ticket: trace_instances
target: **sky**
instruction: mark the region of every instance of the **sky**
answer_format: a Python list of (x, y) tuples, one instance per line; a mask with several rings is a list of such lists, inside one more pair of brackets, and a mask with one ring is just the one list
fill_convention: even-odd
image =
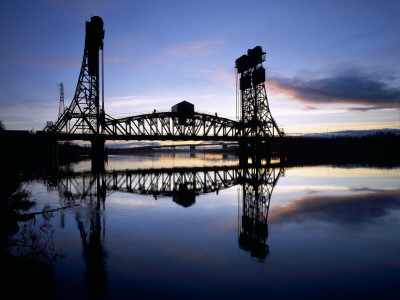
[(9, 130), (42, 130), (46, 122), (57, 120), (59, 107), (59, 83), (63, 81), (66, 107), (72, 102), (79, 75), (84, 48), (85, 24), (93, 16), (100, 16), (104, 22), (105, 33), (104, 46), (105, 110), (111, 117), (118, 118), (158, 110), (168, 110), (177, 103), (185, 100), (195, 104), (195, 110), (235, 119), (236, 113), (236, 93), (235, 60), (259, 44), (266, 53), (266, 88), (270, 110), (277, 123), (289, 135), (346, 130), (400, 128), (400, 5), (400, 1), (378, 0), (316, 1), (228, 0), (177, 1), (148, 0), (144, 1), (98, 0), (0, 0), (0, 118)]

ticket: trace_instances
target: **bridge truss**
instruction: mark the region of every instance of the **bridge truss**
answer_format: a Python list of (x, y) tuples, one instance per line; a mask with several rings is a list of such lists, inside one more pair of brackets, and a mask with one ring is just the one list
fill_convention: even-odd
[(154, 112), (154, 113), (135, 116), (119, 119), (110, 120), (106, 122), (106, 130), (107, 134), (134, 137), (139, 140), (144, 137), (154, 139), (177, 139), (181, 138), (197, 140), (210, 140), (215, 139), (220, 140), (224, 139), (231, 140), (240, 136), (240, 131), (236, 122), (226, 118), (196, 112), (185, 114), (174, 112)]
[[(44, 131), (55, 135), (58, 140), (66, 140), (81, 139), (99, 142), (98, 149), (103, 148), (105, 140), (227, 140), (236, 140), (252, 138), (265, 139), (272, 137), (280, 137), (284, 134), (278, 127), (269, 110), (268, 101), (265, 90), (265, 71), (261, 64), (265, 59), (265, 54), (259, 46), (251, 50), (245, 55), (236, 60), (236, 66), (240, 78), (241, 104), (241, 116), (239, 121), (232, 120), (212, 115), (195, 112), (157, 112), (116, 119), (105, 113), (104, 104), (104, 77), (100, 72), (104, 73), (103, 52), (103, 43), (104, 35), (103, 20), (96, 16), (91, 18), (91, 22), (86, 22), (86, 32), (84, 53), (79, 78), (74, 97), (70, 105), (60, 115), (55, 123), (48, 121)], [(100, 102), (100, 91), (102, 95)]]
[(235, 68), (237, 69), (237, 73), (239, 84), (239, 106), (239, 117), (242, 129), (241, 133), (243, 137), (263, 137), (283, 137), (283, 130), (279, 128), (270, 111), (265, 85), (265, 70), (262, 64), (265, 60), (266, 53), (262, 51), (262, 47), (258, 46), (248, 50), (247, 55), (243, 55), (235, 61)]

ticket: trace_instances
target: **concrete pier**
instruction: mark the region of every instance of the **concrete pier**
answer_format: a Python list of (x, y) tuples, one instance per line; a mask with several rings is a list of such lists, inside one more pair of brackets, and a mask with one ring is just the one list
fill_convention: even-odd
[(107, 153), (105, 147), (105, 139), (102, 138), (97, 136), (97, 137), (91, 140), (91, 154), (92, 168), (91, 168), (93, 172), (101, 172), (105, 170), (105, 162), (107, 159)]

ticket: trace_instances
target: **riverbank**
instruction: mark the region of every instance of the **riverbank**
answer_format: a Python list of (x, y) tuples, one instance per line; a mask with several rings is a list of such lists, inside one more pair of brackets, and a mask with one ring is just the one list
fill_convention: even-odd
[(360, 164), (373, 165), (387, 167), (391, 167), (400, 166), (400, 136), (396, 135), (389, 134), (385, 135), (375, 135), (363, 137), (314, 138), (304, 137), (286, 138), (284, 142), (284, 151), (287, 163), (296, 165), (340, 164)]

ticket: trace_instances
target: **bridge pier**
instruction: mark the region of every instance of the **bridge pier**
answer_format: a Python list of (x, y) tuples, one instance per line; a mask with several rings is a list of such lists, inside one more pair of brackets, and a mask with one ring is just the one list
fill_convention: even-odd
[(52, 138), (50, 142), (52, 150), (51, 158), (52, 162), (51, 166), (54, 167), (58, 167), (59, 163), (59, 146), (57, 140), (53, 139)]
[(194, 145), (191, 145), (190, 148), (190, 157), (193, 158), (195, 157), (195, 152), (196, 150)]
[(101, 172), (105, 170), (105, 162), (107, 159), (107, 153), (105, 147), (105, 139), (97, 136), (95, 138), (91, 140), (91, 168), (93, 172)]
[(286, 161), (286, 153), (285, 142), (284, 138), (280, 137), (278, 138), (271, 138), (267, 140), (263, 139), (254, 138), (250, 138), (244, 139), (239, 142), (239, 161), (241, 165), (246, 166), (260, 166), (267, 165), (271, 164), (272, 159), (276, 160), (282, 163)]
[(240, 165), (245, 166), (259, 166), (263, 165), (270, 164), (271, 160), (271, 147), (270, 142), (252, 139), (245, 139), (239, 142), (239, 161)]

